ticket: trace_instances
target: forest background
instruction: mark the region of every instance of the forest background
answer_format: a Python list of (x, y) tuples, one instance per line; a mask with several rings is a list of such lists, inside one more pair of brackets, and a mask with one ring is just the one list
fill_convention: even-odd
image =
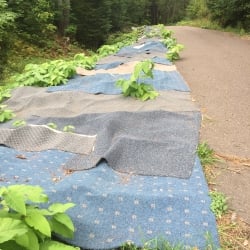
[(0, 0), (0, 79), (5, 77), (14, 72), (14, 73), (22, 70), (26, 61), (32, 59), (51, 58), (61, 56), (67, 56), (74, 52), (74, 49), (90, 49), (94, 50), (103, 44), (109, 43), (113, 36), (109, 35), (127, 31), (133, 26), (150, 25), (161, 23), (167, 25), (174, 24), (182, 20), (205, 20), (217, 25), (219, 27), (235, 27), (243, 33), (250, 31), (250, 2), (247, 0), (88, 0)]

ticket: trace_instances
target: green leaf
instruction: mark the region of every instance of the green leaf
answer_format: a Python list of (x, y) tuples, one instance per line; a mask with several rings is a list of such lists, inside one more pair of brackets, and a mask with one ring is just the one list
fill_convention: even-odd
[(5, 110), (6, 106), (7, 105), (0, 105), (0, 122), (4, 122), (10, 120), (15, 116), (12, 110), (6, 109)]
[(38, 239), (35, 233), (31, 230), (28, 231), (28, 232), (21, 236), (16, 237), (15, 239), (16, 243), (24, 247), (29, 250), (39, 250), (39, 244)]
[(47, 126), (53, 129), (57, 129), (57, 125), (56, 124), (51, 122), (52, 123), (48, 123)]
[(13, 185), (8, 188), (8, 189), (19, 194), (23, 196), (25, 201), (30, 201), (38, 203), (44, 203), (48, 201), (48, 197), (47, 195), (42, 192), (44, 192), (42, 188), (40, 186), (24, 185)]
[(50, 206), (49, 206), (48, 210), (49, 210), (55, 213), (63, 213), (69, 209), (70, 208), (74, 207), (76, 205), (73, 203), (68, 203), (64, 204), (60, 203), (54, 203)]
[(23, 215), (26, 215), (26, 209), (24, 197), (23, 195), (15, 191), (15, 189), (12, 189), (11, 185), (2, 195), (2, 196), (5, 201), (7, 206), (10, 208)]
[(43, 234), (48, 237), (51, 237), (51, 230), (50, 225), (46, 218), (42, 215), (41, 214), (39, 211), (32, 210), (31, 209), (25, 218), (25, 221), (29, 226), (34, 228)]
[(59, 222), (53, 218), (50, 221), (50, 225), (53, 232), (57, 233), (57, 234), (62, 236), (66, 238), (73, 238), (73, 233), (75, 233), (63, 224)]
[(81, 250), (79, 249), (81, 248), (77, 247), (66, 245), (62, 243), (55, 241), (47, 241), (41, 244), (40, 245), (40, 250)]
[(66, 125), (63, 129), (64, 132), (74, 133), (73, 132), (75, 129), (76, 128), (72, 125)]
[(143, 100), (141, 101), (145, 101), (150, 98), (150, 97), (149, 93), (145, 93), (142, 97), (141, 99)]
[(5, 191), (6, 193), (7, 188), (3, 186), (3, 187), (0, 188), (0, 198)]
[(73, 232), (74, 232), (74, 227), (73, 223), (71, 219), (67, 214), (63, 213), (60, 213), (56, 214), (52, 217), (59, 222), (64, 225)]
[(11, 124), (15, 127), (20, 127), (26, 125), (26, 121), (22, 120), (17, 120)]
[(3, 250), (26, 250), (26, 249), (19, 245), (14, 241), (7, 241), (9, 242), (0, 243), (0, 249)]
[(14, 237), (24, 235), (28, 230), (28, 228), (22, 221), (13, 219), (11, 218), (0, 218), (0, 243), (2, 243), (13, 239)]
[(154, 89), (152, 85), (148, 84), (141, 83), (138, 81), (140, 76), (145, 77), (149, 77), (153, 78), (153, 75), (152, 70), (154, 66), (154, 65), (150, 60), (146, 60), (139, 63), (135, 66), (134, 72), (129, 80), (121, 79), (117, 81), (116, 85), (122, 88), (122, 92), (124, 96), (129, 96), (145, 101), (149, 99), (153, 99), (157, 97), (159, 95), (158, 94)]

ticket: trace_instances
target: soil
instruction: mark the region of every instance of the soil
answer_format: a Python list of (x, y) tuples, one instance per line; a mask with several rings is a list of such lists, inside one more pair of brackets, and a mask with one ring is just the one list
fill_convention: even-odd
[(229, 199), (230, 208), (234, 210), (246, 223), (250, 224), (250, 40), (228, 33), (191, 27), (180, 26), (169, 27), (167, 28), (173, 31), (178, 42), (185, 45), (185, 49), (181, 54), (182, 59), (176, 62), (177, 69), (182, 75), (190, 87), (193, 99), (197, 102), (201, 110), (203, 118), (200, 134), (200, 142), (206, 141), (215, 152), (222, 157), (223, 162), (216, 164), (216, 174), (215, 185), (216, 189), (226, 194)]

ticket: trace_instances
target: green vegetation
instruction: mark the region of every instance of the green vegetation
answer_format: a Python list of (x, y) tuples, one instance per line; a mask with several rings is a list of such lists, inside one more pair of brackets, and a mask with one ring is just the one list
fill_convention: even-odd
[[(128, 0), (106, 0), (92, 1), (84, 0), (80, 1), (74, 0), (58, 0), (54, 1), (44, 0), (0, 0), (0, 78), (2, 78), (4, 70), (7, 66), (13, 69), (18, 68), (12, 58), (16, 56), (15, 61), (17, 61), (20, 53), (25, 58), (24, 63), (27, 64), (31, 54), (39, 60), (43, 62), (43, 54), (39, 54), (41, 50), (48, 51), (52, 49), (51, 54), (67, 55), (70, 51), (68, 50), (71, 45), (76, 42), (83, 48), (89, 48), (94, 49), (98, 48), (104, 44), (110, 44), (110, 34), (119, 33), (123, 31), (127, 32), (132, 27), (162, 23), (163, 25), (174, 23), (184, 19), (185, 15), (188, 20), (207, 20), (203, 26), (208, 28), (215, 24), (224, 28), (229, 27), (238, 29), (242, 34), (249, 32), (250, 26), (249, 16), (250, 10), (250, 5), (248, 1), (244, 0), (184, 0), (174, 1), (152, 0), (142, 0), (138, 1)], [(24, 46), (26, 54), (22, 54)], [(58, 46), (54, 41), (60, 41)]]
[(57, 129), (57, 125), (54, 123), (51, 122), (47, 124), (47, 126), (53, 129)]
[(180, 58), (180, 53), (184, 48), (185, 47), (181, 44), (177, 44), (175, 45), (174, 45), (171, 47), (169, 49), (166, 56), (167, 58), (168, 59), (173, 62), (174, 61), (179, 60)]
[(68, 60), (70, 61), (62, 60), (53, 60), (45, 63), (39, 64), (27, 64), (25, 67), (23, 72), (13, 77), (12, 80), (14, 82), (19, 86), (36, 86), (43, 87), (60, 85), (65, 83), (69, 78), (73, 77), (76, 73), (76, 67), (79, 66), (89, 69), (92, 69), (95, 65), (97, 58), (96, 56), (91, 57), (87, 57), (82, 54), (78, 54), (74, 56), (74, 60)]
[(11, 88), (6, 86), (0, 86), (0, 103), (11, 96)]
[(226, 213), (228, 209), (227, 200), (227, 199), (223, 193), (215, 191), (210, 191), (209, 195), (210, 195), (212, 201), (211, 204), (211, 209), (215, 215), (216, 217), (221, 218), (222, 215)]
[(22, 120), (17, 120), (15, 121), (11, 124), (15, 127), (19, 127), (24, 126), (26, 125), (26, 121)]
[(142, 247), (138, 247), (134, 244), (130, 242), (125, 243), (124, 245), (119, 248), (119, 250), (165, 250), (219, 250), (215, 245), (209, 233), (207, 233), (204, 237), (206, 240), (206, 247), (202, 249), (200, 249), (194, 246), (195, 247), (187, 247), (180, 243), (176, 244), (172, 244), (167, 241), (166, 239), (162, 238), (155, 238), (144, 243)]
[(159, 94), (153, 89), (152, 85), (139, 82), (140, 78), (145, 78), (150, 77), (148, 78), (153, 78), (153, 73), (152, 71), (154, 66), (153, 62), (149, 60), (145, 60), (136, 64), (134, 71), (129, 80), (121, 79), (117, 81), (117, 87), (121, 87), (123, 95), (125, 96), (129, 96), (145, 101), (149, 99), (155, 99)]
[(164, 25), (162, 28), (161, 26), (161, 37), (163, 38), (162, 43), (166, 46), (168, 50), (166, 55), (167, 59), (171, 61), (172, 62), (180, 59), (180, 52), (184, 49), (184, 45), (180, 44), (178, 44), (176, 39), (173, 36), (173, 32), (169, 30), (165, 29)]
[[(138, 1), (126, 0), (122, 1), (118, 0), (106, 0), (92, 1), (84, 0), (80, 1), (74, 0), (58, 0), (54, 1), (44, 0), (14, 0), (10, 1), (6, 0), (0, 0), (0, 78), (10, 74), (14, 71), (22, 71), (25, 64), (30, 63), (45, 62), (46, 57), (50, 59), (56, 56), (64, 56), (68, 57), (73, 44), (78, 44), (78, 47), (96, 49), (105, 44), (110, 44), (110, 40), (115, 37), (109, 34), (116, 34), (122, 32), (126, 33), (133, 27), (161, 23), (165, 24), (174, 22), (183, 18), (185, 13), (185, 9), (189, 0), (172, 1), (168, 2), (160, 0), (142, 0)], [(124, 35), (122, 40), (123, 44), (127, 43), (131, 44), (130, 38)], [(32, 62), (33, 58), (37, 62)]]
[(228, 31), (237, 33), (241, 35), (245, 35), (246, 33), (250, 32), (250, 4), (248, 1), (242, 0), (237, 1), (233, 0), (220, 0), (222, 1), (214, 0), (190, 0), (186, 10), (186, 19), (178, 23), (180, 25), (189, 25), (196, 26), (209, 29), (214, 29)]
[(66, 245), (53, 239), (53, 233), (68, 238), (73, 238), (74, 226), (69, 216), (65, 212), (69, 209), (75, 206), (73, 203), (65, 203), (67, 204), (55, 203), (51, 204), (48, 208), (40, 208), (38, 204), (44, 204), (48, 202), (48, 197), (44, 192), (42, 188), (38, 186), (20, 185), (14, 185), (7, 187), (0, 187), (0, 249), (34, 250), (44, 250), (48, 249), (55, 250), (60, 250), (64, 249), (67, 250), (80, 249), (76, 247)]
[(13, 29), (14, 25), (15, 27), (15, 22), (16, 14), (8, 9), (8, 6), (6, 1), (4, 0), (0, 0), (0, 78), (1, 80), (1, 75), (4, 69), (4, 65), (6, 65), (8, 58), (8, 52), (11, 48), (12, 37), (9, 35)]
[(67, 79), (72, 77), (75, 73), (75, 69), (74, 65), (70, 62), (69, 62), (62, 60), (55, 60), (50, 62), (41, 64), (29, 64), (25, 66), (24, 70), (25, 71), (20, 74), (14, 77), (12, 80), (18, 83), (19, 86), (37, 86), (42, 87), (51, 86), (55, 86), (66, 82)]
[(12, 110), (6, 109), (7, 105), (0, 105), (0, 123), (2, 123), (12, 119), (15, 116)]
[[(138, 249), (147, 250), (160, 250), (158, 249), (167, 250), (182, 250), (186, 249), (185, 247), (180, 244), (174, 245), (170, 244), (169, 242), (165, 240), (161, 240), (157, 238), (155, 238), (145, 243), (142, 248), (140, 248), (135, 245), (131, 243), (127, 243), (120, 247), (119, 250), (140, 250)], [(191, 250), (196, 248), (189, 248)]]
[(214, 150), (210, 148), (208, 144), (205, 142), (199, 144), (197, 149), (197, 153), (201, 162), (201, 164), (202, 166), (211, 165), (218, 161), (218, 160), (214, 155)]
[(73, 133), (75, 129), (76, 128), (72, 125), (66, 125), (63, 129), (64, 133), (65, 132)]

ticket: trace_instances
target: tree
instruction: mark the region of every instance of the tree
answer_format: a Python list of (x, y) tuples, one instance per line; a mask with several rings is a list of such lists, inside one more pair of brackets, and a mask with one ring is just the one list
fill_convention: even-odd
[(208, 10), (206, 2), (206, 0), (190, 0), (189, 4), (188, 5), (186, 10), (187, 12), (187, 17), (191, 19), (207, 17), (208, 15)]
[(184, 17), (186, 8), (188, 3), (189, 3), (189, 0), (178, 0), (180, 1), (172, 0), (158, 0), (159, 9), (160, 11), (159, 16), (160, 14), (159, 21), (159, 22), (165, 24), (169, 24), (174, 23), (180, 20)]
[(65, 36), (66, 30), (68, 27), (70, 23), (71, 2), (70, 0), (69, 0), (58, 0), (54, 3), (55, 21), (56, 25), (58, 29), (58, 33), (62, 36)]
[(250, 2), (247, 0), (207, 0), (207, 4), (212, 20), (215, 20), (219, 22), (219, 24), (225, 27), (228, 26), (240, 26), (248, 30), (250, 30)]
[(11, 10), (17, 14), (16, 23), (17, 31), (19, 36), (26, 40), (39, 45), (44, 45), (47, 39), (49, 39), (54, 32), (55, 32), (56, 28), (53, 24), (54, 20), (54, 14), (52, 10), (51, 1), (47, 0), (29, 0), (31, 1), (23, 0), (9, 0), (8, 3)]
[(111, 8), (112, 0), (94, 0), (90, 1), (84, 0), (79, 1), (77, 0), (71, 0), (72, 7), (72, 11), (75, 17), (74, 23), (77, 27), (76, 36), (77, 41), (90, 47), (95, 48), (99, 47), (105, 40), (108, 34), (112, 27), (111, 24)]
[(14, 31), (15, 26), (14, 22), (16, 17), (15, 13), (11, 12), (8, 8), (8, 6), (6, 0), (0, 0), (0, 78), (1, 78), (4, 67), (7, 61), (8, 52), (11, 46), (11, 39), (12, 35), (10, 34)]

